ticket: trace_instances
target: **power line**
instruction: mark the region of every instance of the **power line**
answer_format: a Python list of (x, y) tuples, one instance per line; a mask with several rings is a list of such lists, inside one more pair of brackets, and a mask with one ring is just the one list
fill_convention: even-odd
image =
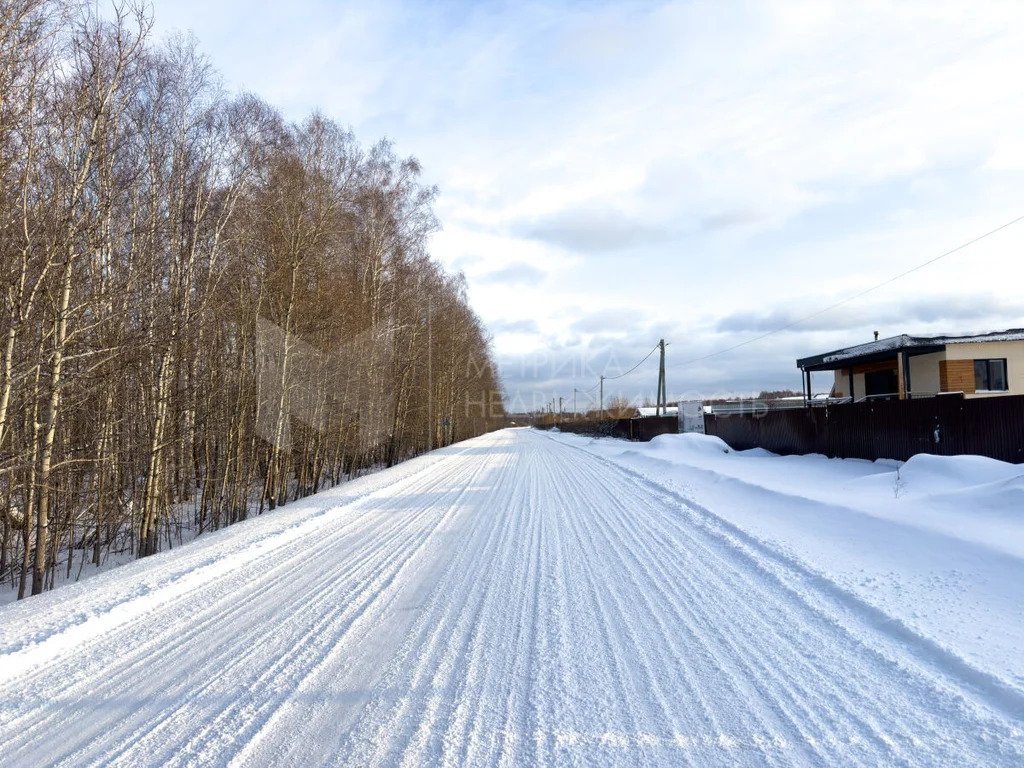
[(605, 381), (610, 381), (619, 379), (629, 375), (636, 370), (654, 354), (660, 347), (660, 343), (655, 345), (649, 353), (639, 362), (628, 371), (613, 377), (609, 376), (603, 377)]
[(669, 368), (682, 367), (706, 360), (752, 344), (812, 319), (860, 298), (935, 263), (1011, 226), (1024, 220), (1024, 214), (960, 245), (944, 253), (885, 280), (854, 295), (760, 335), (709, 354), (677, 363)]

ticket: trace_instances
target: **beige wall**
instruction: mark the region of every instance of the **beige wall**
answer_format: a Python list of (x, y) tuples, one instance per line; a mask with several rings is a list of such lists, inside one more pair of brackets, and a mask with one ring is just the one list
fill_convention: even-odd
[[(1024, 341), (1011, 342), (1000, 342), (949, 344), (944, 352), (912, 357), (910, 361), (912, 393), (931, 394), (940, 391), (939, 361), (945, 360), (1007, 359), (1008, 394), (1024, 394)], [(836, 397), (848, 397), (849, 379), (838, 370), (834, 374), (835, 384), (834, 393)], [(862, 398), (865, 393), (864, 374), (855, 374), (856, 398)], [(980, 393), (964, 395), (969, 398), (998, 396), (1005, 393)]]
[(910, 357), (910, 385), (911, 393), (932, 394), (939, 392), (940, 388), (939, 362), (947, 357), (943, 351), (932, 354)]
[[(948, 345), (945, 353), (946, 359), (953, 360), (978, 359), (994, 359), (1005, 358), (1007, 362), (1007, 370), (1009, 394), (1016, 395), (1024, 394), (1024, 340), (1015, 342), (996, 342)], [(966, 397), (986, 397), (997, 396), (1001, 393), (980, 393)]]
[[(841, 375), (841, 371), (837, 370), (835, 373), (835, 384), (834, 397), (846, 397), (850, 396), (848, 375)], [(864, 378), (864, 374), (854, 374), (854, 385), (858, 398), (862, 398), (866, 391), (866, 387)]]

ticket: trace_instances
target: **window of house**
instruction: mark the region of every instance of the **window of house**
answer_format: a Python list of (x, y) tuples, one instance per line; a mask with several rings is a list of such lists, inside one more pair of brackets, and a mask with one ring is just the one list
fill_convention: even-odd
[(988, 360), (974, 360), (976, 391), (1008, 391), (1007, 364), (1006, 359), (990, 359)]

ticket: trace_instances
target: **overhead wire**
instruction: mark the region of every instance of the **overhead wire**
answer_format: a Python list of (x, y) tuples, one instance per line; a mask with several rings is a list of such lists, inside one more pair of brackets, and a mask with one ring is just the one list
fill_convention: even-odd
[(856, 294), (760, 335), (705, 355), (676, 363), (668, 367), (672, 369), (694, 364), (736, 350), (792, 328), (805, 322), (858, 299), (971, 246), (995, 234), (1024, 220), (1024, 214), (1005, 223), (950, 250), (887, 279)]
[(603, 377), (605, 381), (611, 381), (619, 379), (629, 375), (636, 370), (654, 354), (659, 348), (661, 344), (656, 344), (648, 354), (628, 371), (625, 372), (616, 376), (607, 376)]

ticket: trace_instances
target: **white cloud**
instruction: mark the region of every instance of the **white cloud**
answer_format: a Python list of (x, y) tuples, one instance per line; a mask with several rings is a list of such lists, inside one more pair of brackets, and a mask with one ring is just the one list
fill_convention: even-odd
[[(156, 0), (156, 12), (166, 25), (192, 26), (230, 83), (254, 89), (296, 117), (317, 105), (369, 141), (386, 134), (423, 161), (428, 180), (442, 187), (438, 210), (446, 229), (434, 239), (434, 251), (446, 264), (465, 267), (476, 308), (486, 320), (531, 319), (540, 335), (495, 334), (498, 351), (521, 354), (528, 343), (589, 342), (571, 326), (603, 310), (633, 311), (670, 325), (682, 347), (721, 318), (819, 297), (847, 297), (1019, 214), (1024, 162), (1024, 3), (785, 1), (754, 3), (687, 2), (491, 3), (345, 2), (302, 0), (289, 4), (232, 0)], [(1019, 233), (1009, 231), (847, 307), (850, 336), (863, 331), (856, 323), (912, 299), (987, 292), (1007, 306), (1021, 278)], [(836, 341), (840, 334), (773, 341), (729, 359), (779, 360), (748, 367), (751, 390), (757, 377), (782, 379), (805, 344)], [(482, 281), (512, 263), (545, 273), (545, 280), (513, 286)], [(694, 379), (719, 374), (738, 387), (735, 363), (726, 378), (717, 363), (692, 373)], [(641, 355), (652, 341), (639, 325), (633, 345)], [(712, 335), (707, 348), (732, 339)]]

